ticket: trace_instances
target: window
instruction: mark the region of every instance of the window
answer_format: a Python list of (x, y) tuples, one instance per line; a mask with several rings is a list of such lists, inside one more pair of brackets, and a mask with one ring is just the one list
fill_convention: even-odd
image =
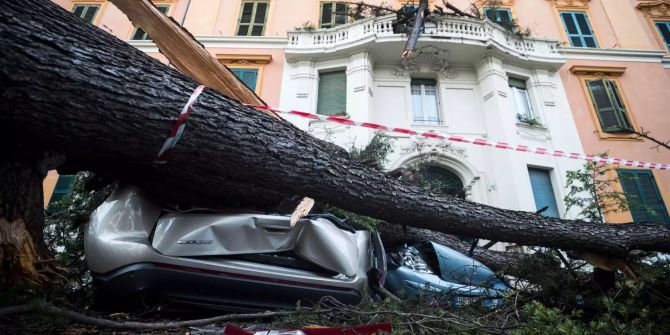
[[(136, 28), (131, 36), (131, 40), (150, 40), (150, 36), (140, 28), (138, 28), (140, 27)], [(157, 9), (166, 16), (168, 12), (170, 7), (170, 5), (169, 4), (163, 4), (159, 5), (156, 5)]]
[(541, 215), (551, 217), (559, 217), (559, 214), (555, 197), (555, 194), (552, 185), (550, 175), (548, 170), (528, 167), (528, 170), (533, 194), (536, 207), (536, 211), (546, 207), (548, 208), (542, 212)]
[(560, 12), (561, 17), (567, 34), (570, 41), (571, 46), (578, 47), (597, 47), (597, 45), (593, 31), (590, 26), (588, 18), (585, 12)]
[(243, 82), (244, 82), (246, 86), (255, 91), (256, 89), (258, 73), (258, 69), (250, 69), (234, 68), (229, 69)]
[(71, 192), (74, 179), (75, 175), (59, 175), (53, 192), (49, 201), (49, 206), (58, 201), (62, 200), (65, 196)]
[(629, 133), (633, 128), (628, 117), (625, 106), (622, 100), (615, 82), (609, 79), (598, 79), (594, 80), (587, 80), (586, 83), (592, 102), (599, 120), (602, 131), (612, 133)]
[(437, 166), (427, 166), (422, 173), (422, 183), (424, 187), (428, 187), (431, 191), (449, 195), (463, 199), (466, 197), (464, 185), (459, 177), (452, 172), (444, 168)]
[(657, 21), (656, 20), (655, 25), (658, 31), (666, 45), (666, 47), (670, 52), (670, 21)]
[(526, 86), (526, 81), (521, 79), (509, 77), (508, 84), (511, 90), (517, 116), (520, 121), (531, 120), (535, 118), (530, 101), (529, 95)]
[(344, 2), (325, 2), (321, 4), (320, 28), (331, 28), (346, 23), (348, 18), (348, 3)]
[(413, 106), (413, 123), (419, 125), (437, 125), (441, 124), (437, 94), (436, 81), (427, 79), (411, 79), (411, 90)]
[(345, 71), (338, 71), (336, 72), (321, 73), (319, 77), (317, 110), (317, 114), (326, 115), (346, 115), (346, 76)]
[(72, 12), (75, 16), (79, 17), (88, 23), (92, 24), (94, 19), (100, 8), (100, 5), (88, 4), (77, 4), (73, 6)]
[(670, 223), (670, 218), (651, 171), (647, 170), (618, 170), (618, 175), (632, 215), (635, 222)]
[(506, 8), (484, 8), (484, 13), (486, 17), (490, 20), (499, 24), (506, 29), (514, 31), (514, 24), (512, 16), (510, 9)]
[(238, 36), (262, 36), (267, 15), (268, 3), (266, 2), (243, 2), (237, 33)]

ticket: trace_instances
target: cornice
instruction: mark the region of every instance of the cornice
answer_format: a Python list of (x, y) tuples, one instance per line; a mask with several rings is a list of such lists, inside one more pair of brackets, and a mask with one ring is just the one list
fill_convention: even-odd
[(258, 55), (252, 54), (248, 55), (240, 54), (217, 54), (216, 57), (219, 61), (225, 64), (260, 64), (262, 65), (270, 63), (272, 60), (272, 55)]
[(589, 66), (575, 65), (570, 68), (570, 72), (571, 72), (577, 75), (595, 75), (614, 76), (614, 77), (623, 75), (627, 67), (596, 66)]
[(653, 1), (647, 1), (641, 2), (637, 4), (636, 8), (640, 10), (647, 15), (651, 17), (670, 17), (670, 0), (655, 0)]
[(563, 47), (558, 49), (559, 53), (568, 59), (577, 59), (600, 60), (614, 61), (635, 62), (641, 62), (660, 63), (666, 54), (664, 51), (658, 50), (647, 50), (625, 49), (610, 49), (590, 48), (568, 47)]
[(584, 9), (589, 8), (588, 7), (590, 0), (551, 0), (556, 8), (582, 8)]

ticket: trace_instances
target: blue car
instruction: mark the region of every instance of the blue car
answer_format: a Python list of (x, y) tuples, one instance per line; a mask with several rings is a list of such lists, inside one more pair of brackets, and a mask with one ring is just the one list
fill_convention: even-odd
[(493, 308), (503, 303), (503, 297), (508, 288), (506, 284), (495, 275), (490, 269), (479, 262), (451, 248), (430, 241), (426, 241), (409, 246), (404, 246), (391, 253), (387, 259), (387, 273), (384, 287), (402, 298), (420, 296), (435, 300), (439, 304), (457, 306), (472, 303), (482, 303)]

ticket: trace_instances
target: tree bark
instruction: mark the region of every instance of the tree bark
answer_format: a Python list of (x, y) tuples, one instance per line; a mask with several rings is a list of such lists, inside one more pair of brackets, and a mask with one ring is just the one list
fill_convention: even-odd
[(412, 29), (405, 47), (405, 49), (401, 55), (401, 57), (408, 57), (412, 55), (416, 50), (416, 45), (422, 29), (424, 24), (424, 16), (427, 10), (428, 0), (420, 0), (419, 6), (416, 13), (415, 17), (415, 21), (413, 25)]
[(524, 212), (500, 209), (455, 198), (433, 194), (389, 177), (385, 174), (350, 160), (347, 153), (292, 126), (251, 109), (208, 89), (196, 101), (184, 135), (166, 164), (156, 166), (152, 161), (196, 85), (192, 80), (112, 36), (83, 22), (49, 1), (18, 2), (1, 0), (4, 9), (0, 15), (0, 84), (1, 88), (0, 123), (12, 146), (22, 143), (32, 147), (65, 153), (69, 167), (117, 176), (154, 191), (166, 200), (214, 205), (229, 201), (261, 204), (285, 195), (307, 196), (353, 212), (409, 226), (465, 236), (472, 236), (527, 245), (537, 245), (612, 254), (624, 253), (632, 249), (670, 251), (670, 226), (657, 224), (634, 224), (608, 225), (541, 217)]
[[(449, 247), (467, 255), (470, 250), (470, 245), (454, 236), (429, 230), (404, 226), (386, 222), (382, 222), (377, 227), (386, 249), (406, 243), (411, 243), (429, 240)], [(521, 261), (528, 257), (528, 255), (518, 253), (493, 251), (480, 248), (474, 248), (472, 257), (495, 271), (502, 271), (508, 274), (514, 275)]]
[[(49, 257), (50, 253), (44, 242), (43, 228), (44, 224), (43, 195), (42, 182), (48, 170), (54, 168), (61, 160), (57, 157), (49, 156), (36, 150), (4, 150), (0, 163), (0, 283), (7, 282), (15, 278), (29, 279), (34, 282), (41, 283), (48, 281), (48, 277), (40, 273), (42, 268), (40, 262)], [(4, 143), (9, 143), (4, 136), (0, 136)]]

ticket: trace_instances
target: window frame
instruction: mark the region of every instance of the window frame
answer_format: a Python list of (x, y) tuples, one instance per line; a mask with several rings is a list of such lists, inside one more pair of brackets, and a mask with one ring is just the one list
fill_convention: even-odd
[(75, 0), (71, 1), (68, 9), (70, 13), (73, 13), (74, 7), (80, 5), (95, 5), (100, 6), (96, 14), (91, 23), (93, 25), (98, 25), (102, 17), (102, 15), (108, 5), (109, 1), (101, 0)]
[[(166, 6), (169, 8), (166, 12), (166, 16), (171, 16), (175, 6), (173, 1), (152, 1), (152, 3), (157, 7), (162, 6)], [(131, 26), (132, 26), (128, 39), (130, 41), (152, 41), (152, 40), (148, 34), (149, 33), (144, 32), (144, 34), (148, 37), (144, 39), (133, 39), (134, 36), (139, 28), (140, 27), (136, 27), (131, 21)]]
[[(562, 24), (564, 33), (567, 39), (567, 43), (572, 47), (579, 48), (600, 48), (600, 44), (596, 34), (596, 32), (590, 20), (590, 16), (588, 10), (572, 9), (558, 9), (558, 15), (559, 19)], [(580, 30), (578, 35), (571, 35), (568, 30), (568, 27), (563, 16), (564, 13), (570, 13), (574, 21), (576, 29)], [(584, 35), (581, 31), (581, 29), (577, 23), (577, 19), (575, 14), (580, 14), (584, 15), (588, 27), (591, 31), (591, 35)], [(594, 41), (595, 46), (593, 47), (587, 46), (584, 37), (592, 37)], [(584, 45), (578, 46), (573, 45), (572, 38), (570, 38), (574, 36), (579, 36), (580, 42)]]
[[(330, 69), (319, 70), (318, 74), (318, 78), (316, 90), (316, 96), (314, 108), (315, 114), (329, 116), (333, 116), (348, 117), (349, 115), (348, 107), (347, 101), (349, 97), (348, 88), (348, 79), (347, 70), (344, 68), (337, 69), (339, 68), (332, 69), (328, 68)], [(343, 73), (345, 82), (344, 83), (344, 114), (339, 113), (329, 114), (319, 114), (319, 102), (321, 99), (321, 93), (322, 85), (321, 76), (323, 75), (332, 74), (334, 73)]]
[(590, 112), (597, 132), (600, 139), (622, 140), (637, 141), (643, 141), (634, 134), (628, 133), (607, 132), (603, 130), (600, 121), (587, 81), (606, 78), (614, 82), (618, 89), (619, 96), (626, 109), (626, 114), (633, 130), (640, 131), (632, 111), (632, 107), (627, 98), (619, 79), (609, 75), (578, 75), (579, 79), (581, 83), (585, 98), (585, 101)]
[(503, 10), (507, 12), (509, 16), (510, 20), (510, 28), (512, 29), (508, 29), (512, 32), (516, 32), (516, 25), (515, 12), (513, 7), (511, 6), (498, 6), (496, 7), (486, 7), (482, 8), (482, 12), (484, 13), (484, 17), (488, 18), (488, 19), (506, 29), (508, 28), (504, 25), (496, 21), (491, 20), (487, 15), (487, 11), (492, 10), (497, 10), (495, 11)]
[[(655, 193), (658, 198), (662, 206), (665, 211), (665, 222), (660, 222), (663, 223), (670, 224), (670, 214), (668, 201), (663, 197), (662, 185), (658, 181), (659, 179), (654, 171), (641, 169), (617, 169), (616, 172), (617, 178), (622, 179), (623, 177), (620, 173), (627, 174), (631, 174), (635, 176), (636, 180), (636, 188), (638, 192), (642, 190), (638, 180), (637, 175), (642, 174), (646, 174), (650, 176), (653, 183)], [(623, 182), (619, 181), (617, 187), (625, 196), (630, 208), (631, 201), (628, 194), (625, 191), (623, 184)], [(632, 216), (632, 221), (637, 223), (635, 216), (634, 217), (633, 212), (629, 207), (628, 212)]]
[[(236, 26), (235, 27), (234, 36), (255, 37), (260, 36), (264, 36), (267, 25), (270, 10), (271, 2), (267, 0), (245, 0), (241, 2), (240, 9)], [(261, 25), (255, 22), (256, 13), (259, 2), (266, 4), (266, 8), (265, 15), (263, 19), (262, 26), (262, 30), (260, 35), (252, 35), (253, 30), (254, 26)], [(241, 22), (244, 9), (245, 3), (252, 3), (253, 5), (250, 22), (244, 24), (248, 26), (247, 33), (243, 35), (238, 34), (240, 27), (243, 23)]]
[(658, 26), (656, 25), (659, 23), (664, 23), (668, 28), (670, 31), (670, 19), (651, 19), (652, 24), (653, 22), (653, 27), (657, 37), (662, 46), (665, 46), (665, 49), (666, 53), (670, 53), (670, 35), (668, 41), (665, 41), (665, 40), (662, 35)]
[[(253, 91), (258, 94), (258, 91), (260, 86), (262, 71), (262, 67), (250, 66), (245, 66), (231, 65), (227, 67), (234, 73), (235, 71), (233, 70), (239, 70), (246, 71), (255, 70), (256, 72), (256, 76), (255, 87), (248, 87)], [(244, 82), (243, 79), (238, 77), (240, 81)]]
[(345, 4), (345, 11), (348, 11), (350, 3), (349, 1), (320, 1), (318, 8), (318, 18), (319, 26), (318, 24), (319, 29), (329, 29), (337, 27), (346, 24), (350, 22), (350, 18), (346, 15), (346, 22), (339, 24), (335, 24), (336, 14), (336, 10), (333, 10), (331, 14), (331, 22), (328, 27), (324, 27), (322, 19), (323, 19), (323, 9), (324, 5), (329, 4), (335, 5), (338, 4)]
[[(445, 122), (441, 103), (439, 85), (439, 81), (434, 79), (428, 78), (411, 78), (409, 86), (410, 95), (411, 113), (411, 122), (412, 126), (443, 126)], [(416, 116), (414, 108), (414, 95), (412, 92), (413, 80), (429, 80), (435, 82), (435, 96), (437, 117), (437, 121), (434, 123), (417, 123)], [(425, 119), (425, 113), (423, 113), (423, 100), (426, 96), (425, 84), (421, 84), (421, 89), (420, 87), (422, 102), (422, 114)], [(428, 122), (426, 121), (420, 121), (423, 122)]]
[[(530, 94), (530, 90), (528, 88), (528, 79), (526, 79), (514, 76), (508, 76), (508, 88), (510, 89), (517, 117), (520, 116), (526, 117), (528, 119), (532, 119), (539, 120), (541, 119), (536, 111), (535, 111)], [(514, 79), (518, 80), (523, 81), (525, 86), (524, 91), (526, 92), (525, 97), (525, 101), (529, 111), (530, 115), (528, 116), (518, 113), (517, 98), (517, 91), (521, 91), (521, 89), (514, 86), (510, 85), (510, 79)]]
[[(554, 168), (549, 167), (534, 165), (526, 165), (526, 171), (528, 175), (528, 180), (531, 192), (531, 197), (533, 200), (533, 212), (539, 210), (535, 197), (535, 193), (533, 189), (533, 184), (531, 174), (531, 170), (541, 171), (546, 172), (551, 190), (551, 194), (553, 198), (557, 216), (554, 218), (562, 218), (565, 214), (565, 210), (564, 205), (561, 199), (563, 199), (563, 195), (557, 182)], [(545, 216), (543, 213), (539, 215)], [(550, 217), (555, 217), (553, 216), (547, 216)]]

